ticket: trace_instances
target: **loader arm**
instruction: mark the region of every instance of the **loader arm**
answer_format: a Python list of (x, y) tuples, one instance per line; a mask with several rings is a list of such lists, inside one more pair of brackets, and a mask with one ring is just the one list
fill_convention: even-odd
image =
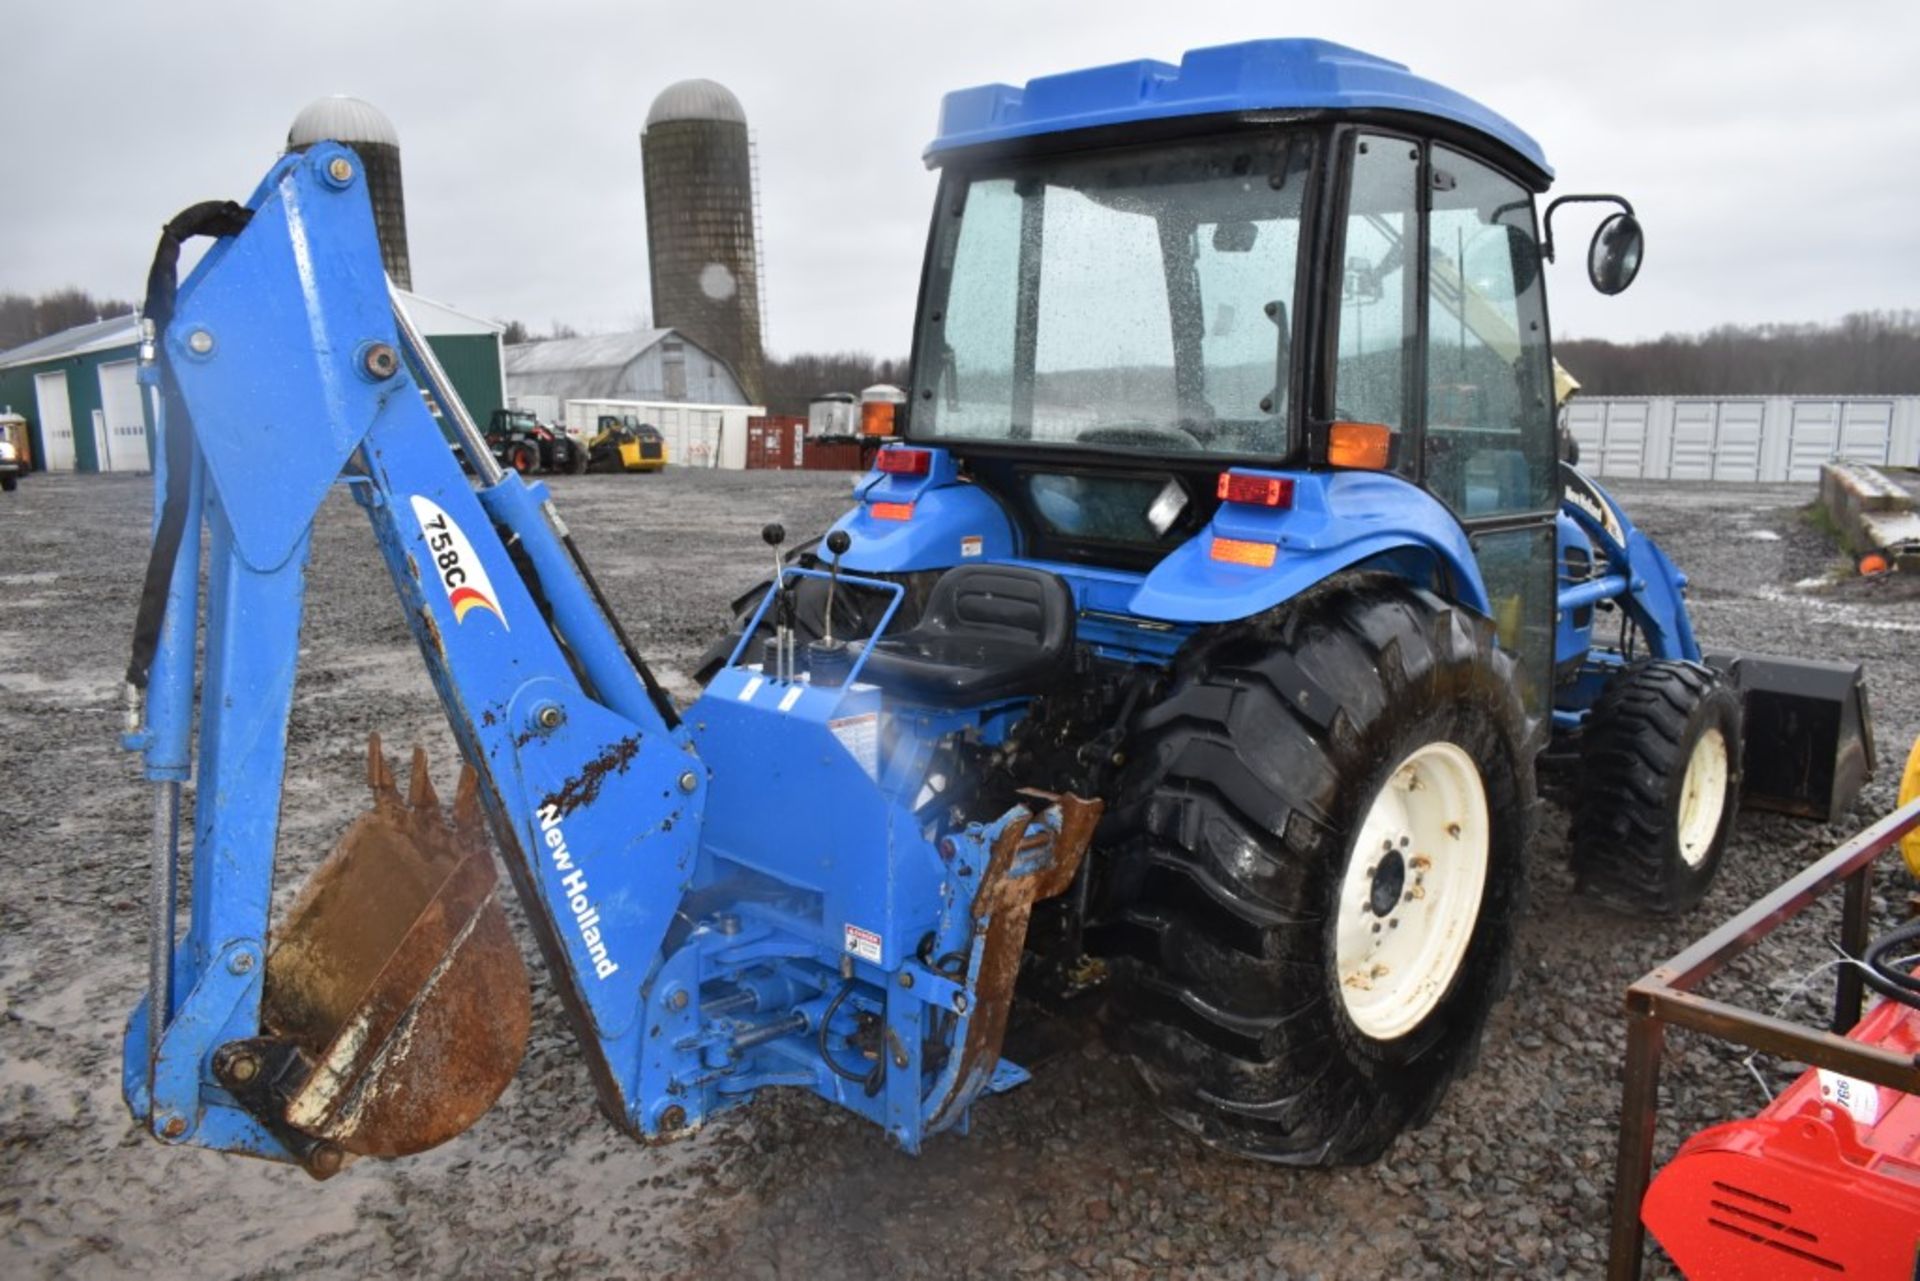
[(156, 486), (186, 505), (186, 530), (135, 745), (163, 789), (185, 777), (193, 717), (198, 528), (208, 531), (191, 925), (170, 952), (171, 979), (134, 1016), (124, 1068), (129, 1103), (161, 1138), (296, 1157), (206, 1072), (215, 1048), (259, 1036), (287, 729), (312, 523), (337, 479), (366, 513), (403, 610), (464, 754), (478, 774), (478, 799), (577, 1025), (606, 1112), (626, 1123), (640, 997), (697, 846), (707, 776), (683, 729), (669, 720), (547, 518), (543, 490), (507, 473), (476, 489), (463, 473), (405, 366), (362, 177), (352, 152), (329, 144), (279, 162), (254, 196), (245, 230), (217, 244), (182, 288), (158, 355), (165, 364), (162, 431), (175, 442)]

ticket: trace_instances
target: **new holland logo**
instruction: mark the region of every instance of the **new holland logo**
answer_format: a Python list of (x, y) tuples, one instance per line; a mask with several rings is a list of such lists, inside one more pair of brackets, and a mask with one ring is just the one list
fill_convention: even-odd
[(498, 603), (485, 568), (461, 528), (442, 508), (424, 496), (413, 495), (410, 502), (453, 612), (456, 624), (464, 623), (469, 614), (479, 610), (489, 613), (505, 628), (510, 628)]

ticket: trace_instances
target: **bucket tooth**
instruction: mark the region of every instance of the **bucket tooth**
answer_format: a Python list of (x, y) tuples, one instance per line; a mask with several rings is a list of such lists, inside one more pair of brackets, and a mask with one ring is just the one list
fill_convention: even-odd
[(419, 818), (438, 818), (439, 801), (431, 782), (427, 757), (424, 747), (416, 745), (413, 752), (407, 802)]
[(452, 810), (452, 824), (457, 834), (466, 839), (484, 839), (484, 815), (480, 804), (478, 774), (469, 766), (464, 764), (457, 784), (454, 804)]
[(368, 775), (374, 806), (352, 823), (276, 929), (266, 968), (261, 1023), (266, 1036), (296, 1051), (312, 1071), (277, 1094), (276, 1115), (261, 1117), (276, 1132), (335, 1145), (348, 1154), (389, 1157), (417, 1152), (454, 1137), (486, 1111), (512, 1078), (523, 1052), (531, 1014), (526, 970), (498, 897), (498, 878), (479, 803), (477, 775), (463, 769), (451, 818), (440, 809), (423, 750), (414, 751), (407, 797), (403, 798), (376, 736), (369, 741)]
[(372, 790), (372, 802), (376, 808), (382, 805), (399, 805), (399, 787), (394, 780), (394, 767), (386, 761), (386, 751), (380, 747), (380, 736), (370, 733), (367, 737), (367, 787)]

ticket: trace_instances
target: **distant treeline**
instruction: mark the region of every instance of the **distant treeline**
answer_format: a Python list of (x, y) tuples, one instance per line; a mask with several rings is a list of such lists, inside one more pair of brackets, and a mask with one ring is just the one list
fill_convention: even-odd
[(869, 353), (848, 351), (829, 353), (805, 353), (766, 361), (764, 373), (764, 400), (770, 413), (804, 415), (812, 398), (829, 392), (857, 393), (876, 383), (905, 384), (909, 363), (904, 359), (878, 359)]
[(0, 292), (0, 353), (43, 337), (98, 320), (129, 314), (135, 309), (130, 302), (114, 299), (98, 299), (82, 289), (69, 287), (36, 297), (12, 292)]
[(1855, 312), (1832, 324), (1722, 326), (1700, 335), (1669, 335), (1653, 341), (1621, 344), (1602, 340), (1565, 340), (1555, 343), (1555, 356), (1580, 382), (1587, 395), (1728, 394), (1920, 394), (1920, 310)]

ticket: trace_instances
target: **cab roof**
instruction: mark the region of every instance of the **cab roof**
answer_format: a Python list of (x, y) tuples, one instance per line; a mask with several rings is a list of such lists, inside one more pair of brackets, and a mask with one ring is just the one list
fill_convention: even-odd
[(933, 165), (960, 148), (1081, 129), (1191, 116), (1274, 110), (1393, 110), (1421, 114), (1465, 126), (1512, 150), (1550, 178), (1553, 173), (1539, 144), (1509, 120), (1468, 97), (1410, 72), (1405, 65), (1319, 39), (1268, 39), (1189, 51), (1177, 66), (1148, 59), (1035, 78), (1021, 88), (994, 83), (950, 92), (943, 98), (937, 135), (923, 155)]

